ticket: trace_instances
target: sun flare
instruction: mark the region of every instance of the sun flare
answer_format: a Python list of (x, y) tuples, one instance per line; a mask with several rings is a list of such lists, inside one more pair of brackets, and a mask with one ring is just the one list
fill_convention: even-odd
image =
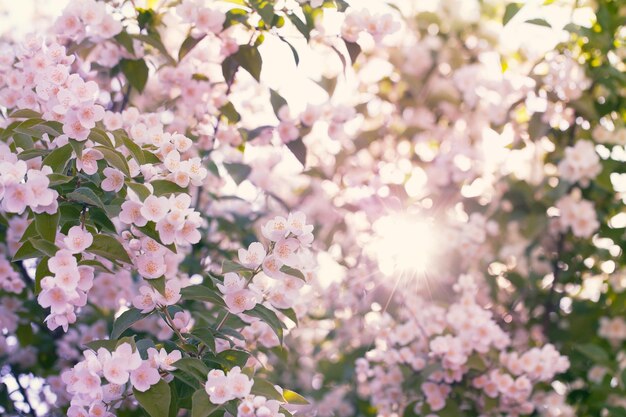
[(373, 248), (377, 257), (380, 269), (385, 275), (402, 274), (414, 275), (423, 274), (431, 267), (438, 248), (438, 234), (433, 222), (418, 216), (401, 213), (388, 215), (377, 220), (373, 225), (374, 232), (377, 237)]

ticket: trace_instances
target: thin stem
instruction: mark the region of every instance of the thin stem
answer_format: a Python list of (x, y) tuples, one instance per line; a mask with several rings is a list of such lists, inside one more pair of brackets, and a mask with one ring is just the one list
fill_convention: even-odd
[(175, 332), (181, 343), (187, 343), (187, 339), (182, 335), (178, 328), (174, 325), (173, 320), (167, 308), (167, 306), (164, 306), (161, 310), (165, 316), (166, 322), (171, 329)]

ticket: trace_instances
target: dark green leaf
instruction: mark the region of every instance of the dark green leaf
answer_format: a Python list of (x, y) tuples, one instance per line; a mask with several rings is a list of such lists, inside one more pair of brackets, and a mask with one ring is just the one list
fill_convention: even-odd
[(153, 186), (155, 196), (159, 196), (168, 195), (185, 192), (185, 188), (180, 187), (176, 183), (166, 180), (154, 180), (149, 183)]
[(289, 149), (302, 165), (305, 167), (306, 165), (307, 150), (301, 138), (291, 141), (286, 144)]
[(276, 114), (278, 118), (278, 112), (282, 107), (287, 105), (287, 103), (285, 99), (276, 91), (272, 89), (270, 89), (270, 101), (275, 114)]
[(262, 66), (262, 58), (257, 48), (249, 45), (240, 45), (238, 51), (233, 55), (239, 65), (252, 75), (257, 81), (260, 81), (261, 70)]
[(135, 323), (140, 320), (148, 316), (149, 314), (140, 313), (142, 312), (136, 308), (132, 308), (122, 313), (114, 322), (111, 333), (111, 339), (117, 339), (121, 336), (124, 331), (130, 327)]
[(254, 384), (251, 390), (252, 393), (256, 395), (260, 395), (272, 400), (276, 400), (282, 402), (286, 401), (277, 389), (276, 389), (274, 385), (265, 379), (260, 377), (254, 377)]
[(361, 47), (355, 42), (351, 42), (344, 40), (346, 46), (352, 63), (353, 65), (358, 57), (358, 56), (361, 52)]
[(50, 166), (53, 172), (63, 174), (65, 173), (65, 168), (70, 159), (72, 155), (73, 149), (69, 143), (63, 146), (52, 151), (48, 156), (43, 159), (43, 165)]
[(58, 250), (55, 244), (45, 240), (41, 239), (29, 239), (35, 249), (36, 249), (40, 252), (50, 257), (54, 256)]
[(266, 0), (249, 0), (252, 7), (256, 11), (257, 11), (267, 26), (270, 26), (274, 18), (275, 13), (274, 12), (273, 2)]
[(67, 193), (67, 198), (76, 202), (94, 206), (104, 209), (104, 205), (100, 198), (96, 195), (94, 191), (89, 188), (85, 187), (81, 187), (68, 194)]
[(220, 306), (225, 307), (225, 304), (222, 298), (217, 291), (211, 289), (203, 285), (193, 285), (181, 289), (181, 297), (186, 300), (195, 300), (209, 302), (216, 305)]
[(252, 168), (248, 165), (240, 163), (224, 163), (224, 166), (237, 185), (241, 184), (248, 177), (252, 170)]
[(198, 43), (204, 39), (206, 35), (201, 35), (201, 36), (197, 38), (193, 38), (190, 34), (184, 41), (181, 46), (178, 55), (178, 60), (181, 61)]
[(551, 28), (551, 25), (544, 19), (540, 18), (536, 18), (534, 19), (526, 20), (525, 23), (533, 24), (535, 25), (542, 26), (546, 27)]
[(134, 48), (133, 41), (132, 37), (124, 30), (114, 37), (116, 41), (126, 49), (131, 55), (135, 54)]
[(141, 392), (135, 389), (132, 390), (141, 407), (152, 417), (168, 417), (171, 398), (171, 393), (169, 385), (164, 380), (160, 380), (157, 384), (152, 386), (145, 392)]
[(293, 276), (306, 281), (306, 278), (303, 273), (299, 270), (286, 265), (283, 265), (280, 269), (280, 271), (288, 275)]
[(20, 109), (14, 111), (7, 116), (10, 118), (26, 118), (30, 119), (35, 118), (41, 118), (42, 116), (41, 114), (33, 110), (27, 109)]
[(26, 240), (20, 247), (13, 256), (12, 261), (14, 262), (27, 259), (38, 258), (42, 257), (42, 253), (34, 247), (30, 240)]
[(50, 242), (54, 243), (56, 237), (59, 220), (60, 216), (60, 212), (57, 211), (56, 213), (52, 215), (45, 213), (35, 214), (35, 221), (37, 230), (42, 238)]
[(207, 328), (196, 328), (191, 332), (191, 336), (202, 343), (206, 345), (212, 352), (216, 352), (215, 338), (211, 329)]
[(116, 168), (122, 172), (125, 176), (129, 177), (131, 176), (127, 160), (122, 154), (117, 151), (101, 146), (97, 146), (93, 148), (102, 153), (105, 159), (111, 166)]
[(131, 86), (141, 93), (145, 87), (148, 79), (149, 71), (148, 67), (146, 63), (143, 59), (132, 60), (128, 59), (122, 59), (119, 64), (122, 72), (126, 77)]
[(274, 311), (273, 311), (261, 304), (257, 304), (254, 308), (245, 312), (245, 314), (255, 317), (259, 318), (271, 327), (278, 337), (281, 344), (283, 339), (283, 332), (284, 324), (280, 320)]
[(204, 388), (198, 390), (193, 394), (192, 399), (191, 417), (207, 417), (217, 410), (220, 407), (209, 402), (209, 397)]
[(131, 265), (131, 261), (126, 251), (120, 242), (111, 236), (100, 234), (94, 236), (93, 243), (87, 250), (89, 252), (103, 257), (110, 260), (115, 263), (123, 262)]
[(207, 366), (202, 360), (195, 358), (187, 357), (183, 357), (171, 365), (178, 369), (192, 376), (196, 379), (201, 383), (206, 382), (207, 376), (210, 370)]
[(517, 14), (522, 7), (524, 5), (521, 3), (511, 3), (506, 6), (505, 12), (503, 16), (503, 19), (502, 24), (505, 25)]

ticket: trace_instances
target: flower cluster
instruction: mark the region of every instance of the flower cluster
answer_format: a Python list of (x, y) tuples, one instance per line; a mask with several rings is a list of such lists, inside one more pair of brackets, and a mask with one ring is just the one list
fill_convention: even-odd
[(598, 229), (600, 225), (598, 221), (596, 211), (593, 202), (582, 199), (579, 190), (575, 190), (571, 193), (563, 197), (557, 201), (556, 206), (559, 209), (560, 215), (558, 222), (561, 231), (567, 231), (570, 227), (573, 234), (578, 237), (583, 238), (591, 237), (594, 232)]
[(225, 374), (223, 371), (215, 369), (209, 372), (205, 386), (205, 390), (209, 396), (209, 400), (214, 404), (222, 404), (226, 402), (237, 398), (242, 399), (249, 395), (254, 382), (246, 374), (242, 373), (240, 367), (234, 367)]
[(56, 213), (58, 206), (57, 199), (58, 195), (57, 191), (50, 189), (50, 182), (48, 176), (53, 171), (47, 166), (41, 166), (41, 161), (31, 161), (30, 168), (25, 161), (18, 159), (16, 154), (11, 153), (9, 147), (3, 144), (0, 147), (0, 191), (1, 208), (8, 213), (23, 214), (27, 207), (36, 213)]
[(266, 397), (257, 395), (258, 396), (248, 396), (240, 403), (237, 409), (237, 417), (285, 417), (284, 413), (280, 412), (280, 402), (276, 400), (268, 400)]
[(87, 265), (78, 265), (76, 257), (74, 256), (75, 250), (81, 251), (91, 244), (85, 244), (85, 235), (92, 236), (87, 232), (81, 232), (79, 226), (74, 227), (79, 229), (76, 237), (73, 229), (65, 240), (69, 242), (68, 249), (61, 249), (52, 257), (48, 261), (48, 270), (55, 275), (42, 278), (41, 283), (42, 290), (37, 299), (40, 305), (45, 308), (50, 308), (50, 313), (46, 318), (47, 325), (52, 330), (61, 327), (67, 332), (69, 324), (76, 321), (75, 308), (84, 306), (87, 301), (87, 294), (93, 284), (94, 276), (94, 267)]
[(92, 0), (83, 0), (78, 2), (71, 2), (54, 24), (55, 31), (62, 37), (71, 39), (78, 42), (82, 40), (87, 36), (92, 39), (109, 39), (121, 32), (122, 26), (121, 22), (108, 13), (106, 4)]
[[(306, 215), (301, 212), (289, 213), (287, 218), (277, 216), (264, 224), (261, 229), (263, 234), (270, 242), (269, 254), (261, 242), (252, 242), (247, 249), (239, 249), (238, 254), (241, 265), (253, 271), (253, 276), (247, 281), (241, 276), (233, 272), (225, 274), (223, 283), (218, 286), (231, 313), (239, 314), (251, 309), (266, 296), (269, 303), (275, 308), (283, 309), (292, 307), (297, 299), (298, 290), (305, 284), (304, 275), (300, 277), (294, 276), (294, 268), (300, 271), (310, 270), (309, 266), (304, 263), (307, 258), (305, 251), (311, 244), (313, 240), (313, 225), (306, 225)], [(286, 272), (282, 267), (287, 267)]]
[(593, 142), (582, 140), (577, 142), (574, 146), (565, 148), (565, 156), (558, 166), (560, 176), (565, 180), (571, 182), (576, 182), (581, 181), (584, 185), (596, 177), (600, 172), (602, 168), (600, 163), (600, 159), (595, 151)]
[(173, 364), (182, 357), (180, 351), (176, 350), (168, 353), (162, 348), (159, 352), (154, 348), (147, 348), (148, 360), (142, 360), (139, 352), (130, 343), (121, 343), (112, 352), (104, 348), (100, 348), (95, 352), (91, 350), (84, 352), (84, 359), (62, 374), (62, 379), (72, 397), (68, 411), (68, 416), (75, 417), (94, 415), (113, 415), (108, 413), (118, 406), (129, 386), (138, 391), (144, 392), (161, 380), (160, 370), (165, 371), (175, 370)]
[[(496, 399), (495, 405), (500, 412), (513, 412), (517, 410), (523, 414), (530, 414), (535, 408), (532, 398), (533, 388), (537, 383), (551, 380), (554, 376), (567, 370), (570, 362), (549, 344), (539, 348), (534, 348), (520, 355), (514, 351), (510, 351), (511, 339), (497, 324), (492, 313), (476, 303), (477, 286), (472, 278), (466, 275), (461, 277), (454, 289), (460, 293), (460, 300), (445, 310), (438, 306), (419, 300), (419, 304), (409, 307), (412, 313), (407, 322), (399, 324), (376, 339), (376, 348), (357, 361), (357, 375), (361, 395), (371, 396), (374, 405), (386, 414), (417, 399), (416, 413), (426, 410), (436, 412), (445, 408), (448, 399), (452, 394), (452, 386), (461, 384), (483, 392), (484, 398), (473, 406), (488, 403), (487, 398)], [(405, 368), (409, 373), (418, 372), (423, 381), (418, 392), (403, 392), (402, 387), (406, 380)]]

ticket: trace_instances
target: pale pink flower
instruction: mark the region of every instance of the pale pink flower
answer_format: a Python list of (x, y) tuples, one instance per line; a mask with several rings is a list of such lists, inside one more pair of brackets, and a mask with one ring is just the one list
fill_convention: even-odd
[(73, 226), (68, 232), (67, 236), (64, 238), (64, 242), (67, 248), (70, 252), (74, 254), (82, 252), (91, 246), (93, 242), (93, 236), (86, 230), (79, 226)]
[(153, 195), (149, 195), (145, 200), (141, 209), (141, 214), (146, 220), (151, 221), (157, 222), (166, 216), (168, 212), (170, 207), (170, 203), (167, 197), (157, 197)]
[(150, 365), (149, 361), (144, 361), (139, 368), (132, 371), (130, 375), (130, 379), (131, 383), (135, 389), (141, 392), (147, 391), (151, 386), (157, 384), (160, 380), (160, 375), (157, 369), (151, 366)]
[(104, 176), (105, 174), (105, 179), (102, 181), (101, 186), (104, 191), (108, 191), (119, 192), (122, 188), (124, 184), (124, 174), (116, 168), (106, 167), (103, 171)]
[(243, 249), (239, 249), (238, 253), (238, 257), (241, 264), (247, 268), (254, 269), (258, 267), (263, 261), (266, 255), (266, 251), (263, 245), (259, 242), (254, 242), (249, 245), (248, 250)]
[(76, 166), (78, 170), (82, 170), (84, 172), (88, 175), (94, 175), (98, 170), (98, 165), (97, 161), (104, 158), (103, 154), (99, 151), (92, 148), (88, 148), (83, 150), (81, 157), (76, 160)]
[(159, 278), (164, 274), (166, 270), (166, 266), (163, 257), (150, 255), (140, 255), (137, 259), (137, 266), (139, 274), (145, 278), (152, 279)]

